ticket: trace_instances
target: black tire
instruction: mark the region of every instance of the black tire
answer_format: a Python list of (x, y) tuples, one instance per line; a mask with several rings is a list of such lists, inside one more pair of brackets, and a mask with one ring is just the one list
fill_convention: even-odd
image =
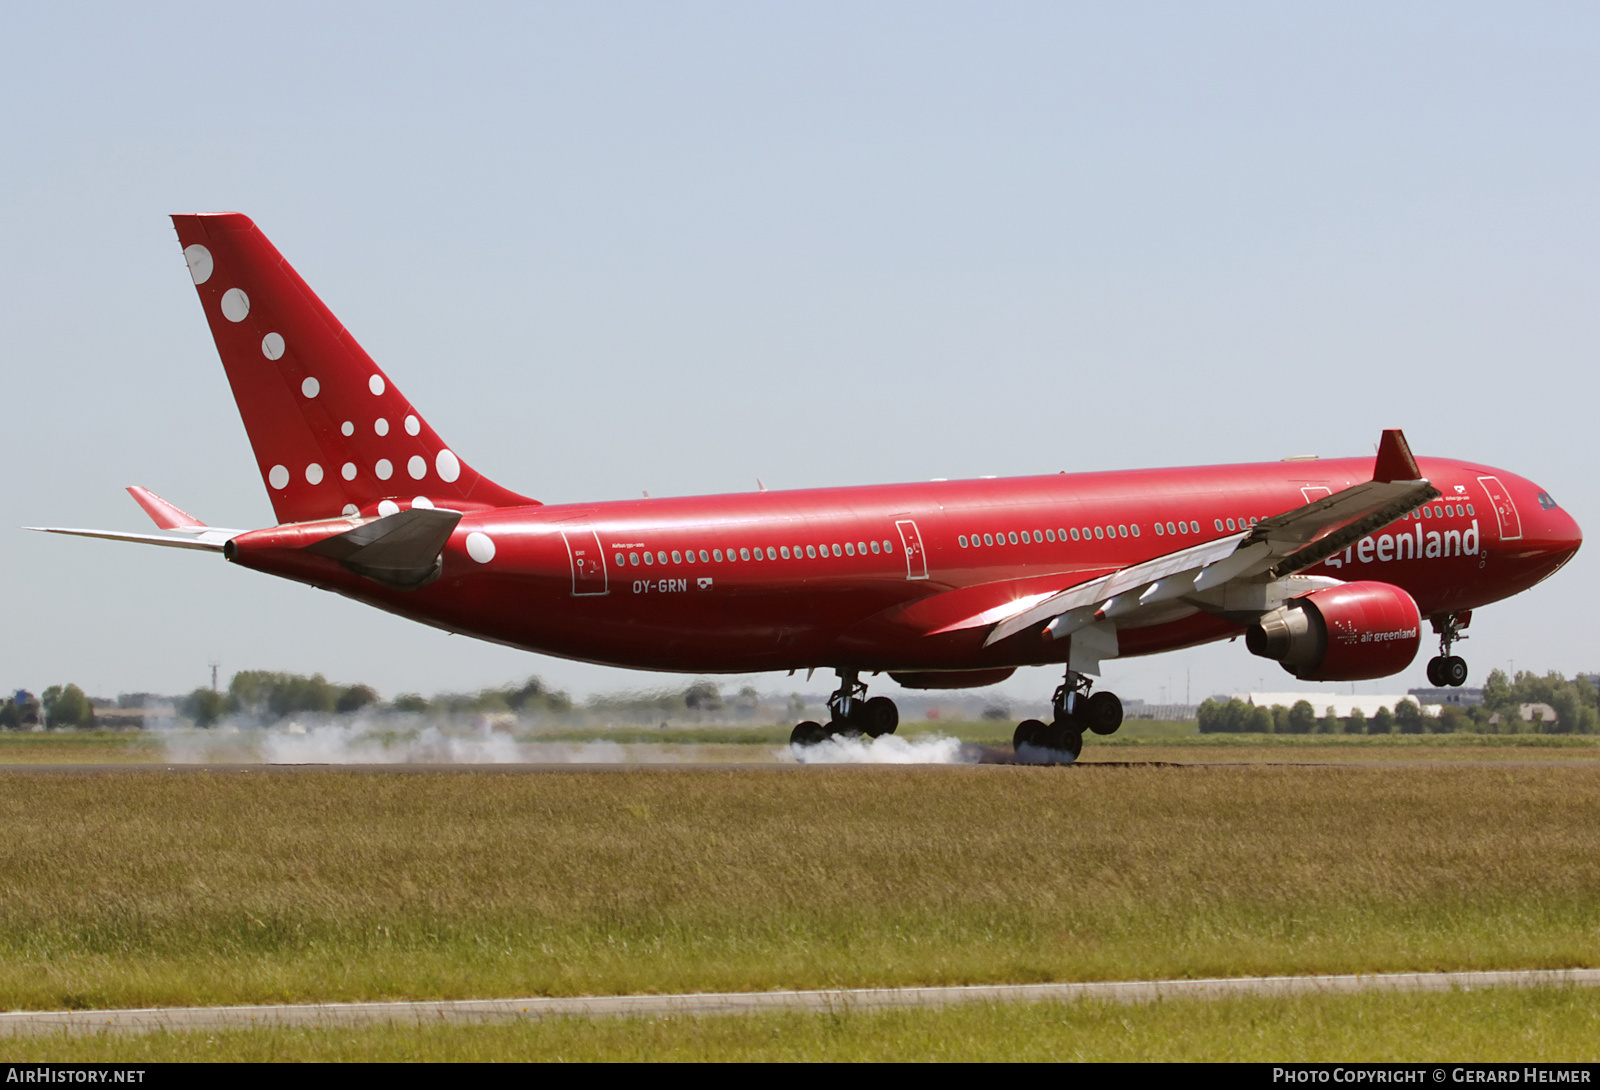
[(1041, 740), (1049, 728), (1041, 720), (1031, 719), (1021, 722), (1016, 728), (1013, 738), (1014, 751), (1019, 751), (1025, 745), (1039, 747), (1043, 744)]
[(1080, 756), (1083, 745), (1083, 732), (1070, 725), (1056, 724), (1047, 729), (1041, 743), (1044, 747), (1065, 760), (1059, 763), (1072, 763)]
[(1114, 734), (1121, 726), (1123, 719), (1123, 707), (1119, 698), (1113, 693), (1103, 691), (1095, 693), (1089, 697), (1084, 717), (1088, 728), (1095, 733), (1102, 736)]
[(1437, 687), (1443, 687), (1447, 684), (1441, 668), (1444, 661), (1443, 656), (1435, 656), (1428, 661), (1426, 669), (1426, 676), (1432, 686)]
[(791, 733), (790, 744), (807, 747), (819, 744), (828, 738), (828, 732), (819, 723), (812, 721), (805, 721), (798, 724)]
[(1449, 656), (1444, 659), (1439, 672), (1445, 684), (1452, 687), (1458, 687), (1464, 685), (1468, 677), (1468, 667), (1463, 658), (1456, 656)]
[(868, 700), (859, 706), (859, 723), (864, 733), (873, 738), (895, 733), (898, 725), (899, 717), (897, 707), (889, 697), (879, 696)]

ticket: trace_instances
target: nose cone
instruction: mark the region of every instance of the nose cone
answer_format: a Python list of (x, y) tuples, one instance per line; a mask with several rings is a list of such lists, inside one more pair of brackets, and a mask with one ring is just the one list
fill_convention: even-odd
[(1577, 552), (1582, 543), (1582, 531), (1574, 519), (1554, 501), (1548, 493), (1541, 490), (1537, 494), (1537, 507), (1529, 512), (1525, 532), (1525, 544), (1531, 554), (1529, 559), (1537, 559), (1544, 579), (1558, 570)]

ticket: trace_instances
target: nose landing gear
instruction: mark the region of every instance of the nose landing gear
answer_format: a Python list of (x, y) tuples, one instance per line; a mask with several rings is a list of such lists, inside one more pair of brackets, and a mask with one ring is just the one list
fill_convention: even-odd
[(1092, 681), (1085, 675), (1068, 670), (1062, 685), (1057, 688), (1052, 699), (1053, 718), (1049, 724), (1036, 720), (1027, 720), (1018, 725), (1013, 737), (1014, 749), (1020, 752), (1025, 745), (1063, 755), (1069, 763), (1081, 755), (1085, 730), (1101, 735), (1111, 735), (1119, 729), (1123, 719), (1123, 706), (1115, 694), (1104, 691), (1091, 694)]
[(1433, 628), (1440, 638), (1441, 654), (1430, 659), (1425, 670), (1431, 684), (1437, 687), (1458, 687), (1464, 684), (1468, 677), (1468, 667), (1463, 658), (1450, 654), (1452, 645), (1458, 640), (1467, 638), (1462, 631), (1470, 623), (1471, 611), (1464, 611), (1431, 618)]
[(811, 746), (832, 738), (854, 738), (863, 735), (873, 738), (896, 732), (899, 720), (898, 708), (890, 698), (881, 696), (866, 698), (867, 685), (859, 681), (857, 670), (839, 668), (840, 688), (829, 697), (830, 722), (824, 726), (813, 721), (802, 722), (795, 727), (790, 738), (791, 745)]

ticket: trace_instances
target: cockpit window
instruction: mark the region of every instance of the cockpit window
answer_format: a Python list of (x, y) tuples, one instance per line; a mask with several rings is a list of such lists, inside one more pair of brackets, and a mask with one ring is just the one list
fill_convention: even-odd
[(1542, 509), (1547, 510), (1554, 509), (1558, 506), (1552, 497), (1547, 493), (1541, 491), (1537, 497), (1539, 503)]

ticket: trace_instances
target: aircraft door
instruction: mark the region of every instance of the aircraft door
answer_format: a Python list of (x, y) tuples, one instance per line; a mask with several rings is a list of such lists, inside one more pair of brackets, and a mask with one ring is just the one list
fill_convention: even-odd
[(597, 532), (591, 531), (562, 531), (568, 552), (572, 575), (572, 596), (592, 596), (608, 594), (608, 577), (604, 554)]
[(1484, 476), (1477, 479), (1484, 489), (1497, 516), (1500, 540), (1505, 541), (1520, 540), (1522, 536), (1520, 518), (1508, 492), (1495, 476)]
[(915, 520), (897, 520), (896, 526), (904, 546), (908, 571), (908, 580), (929, 579), (923, 544)]
[(1317, 485), (1307, 485), (1300, 488), (1307, 505), (1332, 495), (1329, 487)]

